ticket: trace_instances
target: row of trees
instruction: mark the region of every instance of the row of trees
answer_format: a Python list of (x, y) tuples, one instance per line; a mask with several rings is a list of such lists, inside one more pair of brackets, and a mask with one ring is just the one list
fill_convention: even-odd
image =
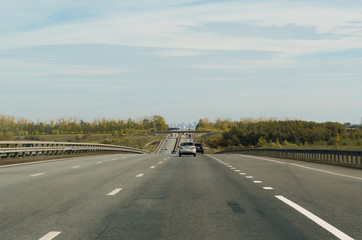
[(213, 147), (231, 148), (250, 147), (270, 147), (293, 144), (301, 146), (302, 145), (362, 145), (362, 128), (357, 128), (350, 130), (342, 124), (335, 122), (320, 123), (297, 120), (289, 120), (279, 121), (274, 119), (264, 120), (262, 119), (258, 120), (248, 119), (237, 122), (226, 120), (218, 120), (214, 123), (201, 118), (198, 125), (198, 129), (204, 129), (213, 130), (224, 129), (223, 133), (206, 138), (206, 143)]
[(168, 127), (163, 116), (155, 115), (151, 117), (146, 117), (136, 120), (130, 118), (127, 120), (117, 120), (102, 118), (104, 119), (96, 119), (92, 122), (88, 122), (74, 118), (67, 119), (61, 118), (55, 121), (45, 122), (38, 121), (36, 122), (30, 121), (24, 118), (17, 119), (12, 116), (8, 116), (0, 115), (0, 140), (11, 140), (13, 136), (44, 135), (75, 134), (94, 134), (105, 133), (115, 135), (121, 135), (132, 132), (151, 131), (159, 131), (166, 130)]

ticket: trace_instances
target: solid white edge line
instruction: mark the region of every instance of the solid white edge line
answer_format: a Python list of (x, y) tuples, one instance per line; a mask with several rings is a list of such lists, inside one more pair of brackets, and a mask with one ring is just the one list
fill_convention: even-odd
[(38, 174), (29, 175), (32, 177), (43, 175), (46, 173), (36, 173)]
[(122, 188), (118, 188), (116, 189), (106, 195), (110, 196), (113, 196), (122, 190)]
[(337, 237), (337, 238), (345, 240), (351, 240), (354, 239), (350, 237), (338, 229), (323, 220), (307, 210), (295, 203), (288, 199), (284, 197), (279, 195), (275, 195), (276, 198), (293, 208), (305, 216), (319, 225)]
[(350, 178), (360, 180), (362, 180), (362, 178), (348, 175), (336, 173), (319, 169), (305, 166), (298, 164), (292, 163), (288, 163), (275, 160), (268, 159), (264, 158), (247, 155), (240, 155), (240, 156), (253, 158), (265, 161), (267, 161), (280, 164), (285, 164), (302, 168), (310, 170), (312, 170), (329, 174), (342, 177)]
[(54, 238), (60, 234), (62, 232), (53, 231), (51, 232), (50, 232), (38, 240), (50, 240)]

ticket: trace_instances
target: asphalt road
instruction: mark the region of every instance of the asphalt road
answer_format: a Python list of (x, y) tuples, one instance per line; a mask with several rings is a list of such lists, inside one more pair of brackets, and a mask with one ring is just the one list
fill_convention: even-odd
[(177, 140), (178, 134), (174, 133), (167, 135), (167, 136), (162, 146), (158, 152), (158, 154), (171, 154), (171, 153), (174, 148), (175, 144)]
[[(84, 157), (0, 168), (0, 240), (40, 239), (44, 240), (55, 239), (224, 239), (350, 239), (362, 239), (362, 171), (358, 170), (289, 160), (283, 160), (236, 155), (212, 155), (182, 156), (166, 154), (140, 155), (124, 154)], [(166, 141), (172, 145), (173, 139)]]

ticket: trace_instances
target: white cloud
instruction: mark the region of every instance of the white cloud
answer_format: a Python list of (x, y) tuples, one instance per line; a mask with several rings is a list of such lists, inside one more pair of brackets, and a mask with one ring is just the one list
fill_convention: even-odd
[(0, 60), (0, 71), (2, 74), (1, 79), (27, 79), (31, 78), (57, 76), (55, 77), (66, 76), (108, 76), (117, 75), (121, 73), (128, 72), (132, 72), (136, 70), (132, 69), (126, 69), (111, 67), (84, 66), (80, 65), (55, 64), (38, 62), (28, 62), (16, 60)]
[[(137, 46), (175, 48), (179, 49), (210, 50), (257, 50), (282, 52), (290, 56), (309, 53), (357, 48), (362, 48), (361, 37), (358, 30), (342, 28), (349, 22), (359, 20), (362, 15), (358, 10), (350, 9), (343, 9), (314, 5), (310, 1), (308, 5), (300, 3), (291, 3), (287, 1), (275, 1), (271, 3), (252, 3), (246, 4), (237, 2), (225, 2), (177, 7), (157, 8), (144, 9), (131, 12), (117, 8), (119, 12), (113, 12), (109, 15), (101, 16), (97, 19), (87, 22), (65, 22), (64, 24), (37, 30), (13, 34), (0, 37), (1, 44), (0, 49), (6, 49), (26, 46), (64, 44), (75, 44), (96, 43)], [(188, 26), (200, 26), (205, 23), (213, 22), (236, 23), (245, 23), (257, 26), (287, 26), (291, 24), (298, 26), (314, 26), (316, 33), (341, 34), (339, 38), (335, 39), (313, 40), (278, 40), (237, 36), (231, 37), (213, 33), (188, 31)], [(166, 56), (193, 56), (201, 52), (183, 52), (176, 50), (160, 53)], [(136, 2), (136, 8), (140, 6)], [(342, 36), (347, 34), (351, 36)]]
[(191, 80), (194, 82), (209, 83), (216, 82), (214, 83), (221, 82), (229, 82), (233, 80), (225, 78), (218, 77), (220, 78), (214, 77), (215, 78), (211, 77), (209, 78), (198, 78)]
[(204, 51), (202, 51), (187, 49), (168, 49), (170, 50), (165, 50), (156, 52), (154, 53), (156, 56), (167, 57), (190, 57), (203, 55), (208, 54)]
[(258, 70), (281, 69), (293, 67), (297, 66), (298, 63), (294, 60), (290, 60), (286, 58), (271, 58), (273, 59), (255, 60), (246, 60), (234, 61), (224, 62), (219, 64), (215, 64), (209, 65), (211, 64), (203, 65), (197, 65), (189, 66), (193, 68), (210, 69), (234, 70)]

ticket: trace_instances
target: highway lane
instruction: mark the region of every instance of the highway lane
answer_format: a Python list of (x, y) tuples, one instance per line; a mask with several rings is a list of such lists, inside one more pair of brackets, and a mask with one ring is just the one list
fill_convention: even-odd
[[(236, 173), (245, 173), (244, 177), (252, 176), (249, 182), (260, 187), (273, 187), (272, 194), (281, 195), (296, 202), (333, 226), (344, 230), (357, 239), (362, 239), (362, 232), (360, 228), (362, 211), (362, 207), (360, 203), (362, 196), (362, 172), (361, 170), (299, 161), (240, 155), (214, 155), (215, 160), (221, 158), (230, 165), (241, 171)], [(254, 183), (254, 181), (259, 181), (262, 183)]]
[(292, 201), (338, 229), (345, 234), (356, 239), (362, 239), (360, 227), (362, 223), (361, 195), (362, 177), (361, 171), (356, 170), (287, 160), (279, 160), (236, 155), (197, 155), (197, 157), (166, 154), (142, 155), (119, 154), (87, 157), (20, 166), (0, 168), (0, 239), (100, 239), (337, 239), (333, 234), (275, 196), (281, 196)]
[(178, 134), (176, 133), (172, 133), (174, 134), (169, 134), (167, 135), (163, 144), (158, 153), (159, 154), (171, 154), (171, 153), (174, 148), (175, 144), (177, 140)]

